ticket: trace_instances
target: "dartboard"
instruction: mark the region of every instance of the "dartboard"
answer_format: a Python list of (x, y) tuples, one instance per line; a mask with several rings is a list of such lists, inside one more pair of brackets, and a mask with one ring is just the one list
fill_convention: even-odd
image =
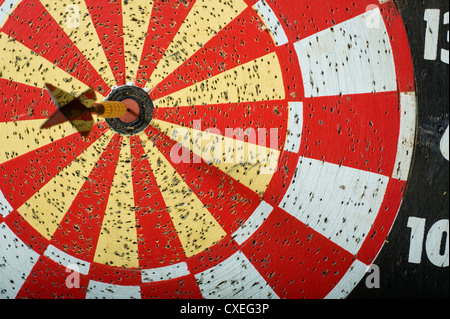
[[(397, 215), (408, 180), (415, 134), (416, 112), (414, 77), (408, 41), (403, 23), (393, 1), (348, 0), (292, 1), (270, 0), (62, 0), (2, 0), (0, 8), (0, 298), (257, 298), (262, 299), (345, 298), (362, 278), (382, 248)], [(134, 99), (138, 113), (150, 114), (149, 122), (135, 124), (136, 118), (107, 120), (97, 117), (88, 136), (81, 135), (69, 121), (44, 130), (41, 126), (57, 109), (46, 87), (47, 82), (75, 96), (93, 88), (97, 101)]]

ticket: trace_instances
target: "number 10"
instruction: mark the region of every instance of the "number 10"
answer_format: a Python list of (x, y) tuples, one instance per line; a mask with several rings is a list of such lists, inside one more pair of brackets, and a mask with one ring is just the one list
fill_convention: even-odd
[[(434, 223), (427, 233), (425, 244), (426, 253), (430, 262), (439, 267), (449, 267), (449, 239), (448, 235), (449, 231), (449, 219), (443, 219)], [(426, 220), (423, 218), (409, 217), (407, 227), (411, 229), (409, 255), (408, 260), (410, 263), (421, 264), (423, 245), (425, 238), (425, 226)]]

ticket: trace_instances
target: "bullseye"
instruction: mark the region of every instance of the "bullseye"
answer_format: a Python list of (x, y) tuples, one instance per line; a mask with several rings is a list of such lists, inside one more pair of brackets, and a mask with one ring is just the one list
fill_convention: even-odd
[(142, 88), (132, 85), (126, 85), (113, 88), (111, 93), (107, 96), (106, 101), (117, 101), (126, 105), (127, 111), (123, 116), (116, 118), (109, 118), (105, 120), (112, 130), (122, 135), (129, 136), (138, 134), (148, 127), (153, 117), (153, 113), (154, 105), (147, 92)]
[(119, 117), (119, 120), (125, 123), (131, 123), (137, 120), (139, 116), (140, 112), (140, 107), (137, 101), (133, 99), (129, 98), (122, 100), (121, 102), (125, 104), (127, 108), (127, 113), (121, 117)]

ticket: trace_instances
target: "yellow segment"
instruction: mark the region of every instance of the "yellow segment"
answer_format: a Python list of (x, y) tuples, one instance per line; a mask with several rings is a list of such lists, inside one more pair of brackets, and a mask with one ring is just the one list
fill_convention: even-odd
[(41, 130), (40, 127), (44, 122), (44, 120), (24, 120), (26, 121), (8, 122), (0, 123), (0, 145), (0, 164), (27, 153), (37, 149), (55, 141), (55, 138), (59, 139), (77, 132), (77, 130), (68, 122), (58, 125), (52, 127), (47, 129)]
[(109, 197), (97, 246), (94, 261), (111, 266), (130, 268), (135, 268), (139, 267), (135, 211), (134, 210), (134, 203), (133, 184), (131, 170), (131, 158), (129, 138), (124, 137), (121, 147), (121, 151)]
[(68, 0), (64, 1), (56, 0), (41, 0), (41, 2), (56, 21), (100, 75), (109, 86), (115, 85), (115, 79), (99, 39), (88, 9), (84, 1), (80, 0)]
[(187, 257), (192, 256), (210, 247), (222, 239), (226, 234), (216, 220), (204, 206), (167, 160), (157, 149), (149, 139), (145, 135), (141, 135), (141, 139), (148, 156), (150, 164), (172, 220)]
[(243, 10), (247, 8), (247, 4), (241, 0), (214, 1), (208, 0), (197, 0), (190, 11), (159, 64), (150, 78), (147, 87), (150, 89), (162, 80), (202, 47), (223, 28), (240, 14)]
[(185, 106), (204, 105), (224, 103), (232, 103), (284, 99), (285, 95), (283, 79), (280, 64), (276, 53), (272, 53), (255, 60), (226, 71), (222, 73), (160, 99), (154, 101), (155, 107), (170, 107)]
[[(267, 188), (277, 168), (280, 151), (256, 144), (252, 144), (229, 137), (223, 136), (227, 132), (218, 132), (212, 133), (204, 132), (172, 124), (167, 122), (153, 119), (152, 125), (162, 132), (178, 142), (178, 143), (202, 158), (206, 162), (211, 164), (258, 194), (262, 196)], [(170, 156), (177, 156), (176, 152)], [(178, 158), (179, 161), (183, 160)]]
[(35, 53), (20, 43), (15, 41), (10, 37), (4, 33), (0, 33), (0, 77), (21, 83), (41, 88), (45, 88), (45, 82), (50, 83), (73, 95), (77, 96), (87, 90), (87, 86), (53, 64), (49, 61)]
[(101, 137), (84, 152), (67, 166), (50, 181), (46, 184), (32, 197), (17, 210), (28, 223), (47, 239), (51, 238), (77, 195), (106, 146), (112, 135), (111, 131)]
[(127, 82), (134, 82), (136, 78), (137, 73), (142, 53), (142, 49), (144, 44), (145, 38), (147, 35), (148, 27), (151, 16), (153, 5), (153, 0), (146, 1), (122, 0), (122, 9), (124, 40), (125, 59), (126, 67), (126, 76)]

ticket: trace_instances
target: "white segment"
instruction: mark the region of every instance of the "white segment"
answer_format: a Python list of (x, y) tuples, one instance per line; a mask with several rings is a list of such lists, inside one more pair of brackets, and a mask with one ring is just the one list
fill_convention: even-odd
[(288, 39), (280, 22), (270, 6), (263, 0), (259, 0), (253, 7), (261, 16), (264, 21), (269, 29), (275, 41), (277, 46), (280, 46), (288, 43)]
[(424, 60), (436, 60), (437, 56), (438, 48), (439, 35), (440, 15), (440, 9), (425, 9), (424, 14), (424, 20), (427, 22), (425, 30), (424, 53)]
[(378, 213), (385, 193), (389, 178), (384, 176), (352, 168), (301, 157), (297, 165), (293, 179), (279, 207), (354, 255), (358, 252)]
[(19, 239), (9, 228), (4, 222), (0, 226), (0, 299), (14, 299), (29, 275), (39, 258), (39, 254), (35, 252)]
[(232, 236), (235, 241), (240, 245), (241, 245), (256, 232), (256, 231), (264, 222), (268, 217), (272, 211), (273, 207), (264, 201), (262, 201), (252, 214), (239, 229), (234, 232)]
[(82, 260), (70, 255), (51, 245), (50, 244), (44, 254), (44, 255), (51, 259), (57, 263), (82, 274), (87, 275), (89, 272), (90, 267), (90, 263)]
[(279, 298), (264, 279), (254, 267), (242, 252), (239, 251), (221, 263), (207, 270), (196, 275), (197, 283), (205, 299), (277, 299)]
[(391, 91), (397, 90), (395, 66), (389, 36), (383, 22), (376, 28), (367, 22), (378, 19), (384, 21), (378, 8), (377, 8), (308, 37), (299, 41), (294, 44), (302, 72), (305, 92), (305, 96), (309, 97), (324, 96), (332, 96), (342, 94), (352, 94)]
[(416, 120), (416, 114), (417, 110), (416, 105), (416, 96), (414, 92), (400, 92), (400, 109), (401, 107), (400, 131), (398, 141), (396, 160), (392, 177), (397, 179), (406, 181), (410, 170), (415, 140)]
[(302, 130), (303, 126), (303, 102), (289, 102), (288, 132), (285, 146), (284, 150), (291, 152), (298, 153), (300, 148)]
[(9, 16), (9, 15), (15, 7), (19, 1), (20, 0), (6, 0), (0, 7), (0, 27), (2, 27), (4, 23), (7, 19)]
[(88, 287), (86, 295), (86, 299), (141, 299), (141, 295), (140, 286), (124, 286), (105, 283), (91, 280)]
[(10, 205), (8, 201), (5, 197), (1, 190), (0, 191), (0, 215), (4, 217), (8, 216), (12, 211), (13, 209), (11, 205)]
[(358, 260), (355, 260), (348, 270), (336, 286), (329, 293), (324, 299), (342, 299), (346, 298), (349, 294), (356, 286), (362, 279), (369, 268), (368, 266)]
[(164, 267), (151, 269), (143, 269), (141, 272), (142, 282), (152, 282), (168, 280), (185, 276), (190, 274), (186, 262), (182, 262), (176, 264)]
[(449, 158), (449, 126), (447, 126), (447, 128), (444, 134), (441, 139), (440, 144), (440, 149), (443, 156), (448, 162)]

